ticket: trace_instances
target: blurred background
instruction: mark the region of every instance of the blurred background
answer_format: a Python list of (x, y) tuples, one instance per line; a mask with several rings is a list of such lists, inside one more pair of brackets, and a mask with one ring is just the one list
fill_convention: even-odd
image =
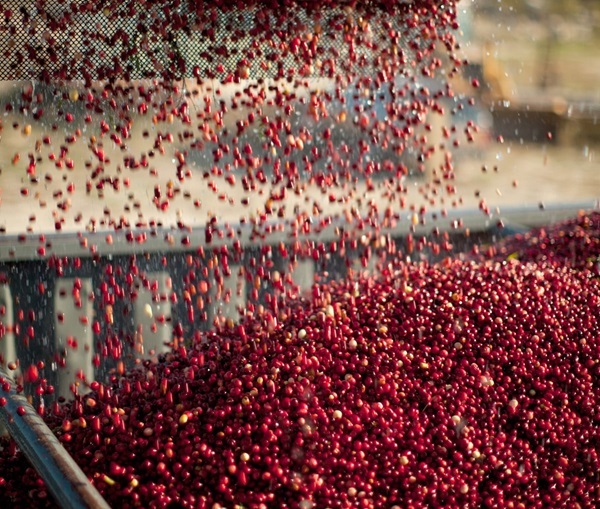
[[(528, 204), (572, 203), (600, 197), (600, 43), (600, 0), (460, 0), (460, 48), (468, 64), (453, 85), (457, 93), (446, 117), (437, 123), (431, 142), (441, 144), (443, 125), (454, 129), (460, 139), (450, 148), (454, 164), (453, 189), (435, 202), (435, 207), (478, 209), (483, 201), (492, 213), (498, 207)], [(8, 232), (53, 231), (59, 222), (63, 231), (88, 228), (108, 229), (110, 224), (102, 218), (124, 216), (132, 225), (175, 224), (183, 218), (188, 225), (204, 225), (212, 216), (224, 221), (240, 220), (239, 200), (245, 194), (240, 185), (226, 186), (227, 196), (213, 190), (202, 174), (212, 165), (212, 151), (197, 151), (187, 159), (199, 176), (185, 183), (185, 189), (173, 181), (176, 154), (172, 151), (152, 159), (156, 172), (122, 170), (123, 150), (107, 142), (103, 148), (111, 161), (104, 170), (112, 183), (129, 178), (130, 188), (123, 193), (109, 187), (101, 193), (84, 193), (95, 160), (88, 147), (89, 135), (82, 120), (80, 142), (69, 146), (66, 167), (59, 167), (50, 158), (60, 151), (67, 127), (61, 124), (56, 131), (51, 111), (41, 123), (4, 111), (0, 161), (0, 230)], [(406, 202), (417, 206), (428, 203), (426, 180), (409, 166), (419, 155), (407, 152)], [(152, 148), (141, 132), (154, 127), (138, 121), (128, 147), (135, 158)], [(180, 198), (166, 211), (158, 211), (153, 201), (155, 187), (172, 188)], [(38, 158), (37, 173), (46, 179), (34, 187), (28, 186), (27, 168), (35, 149)], [(33, 84), (26, 82), (1, 82), (2, 95), (16, 97)], [(267, 197), (251, 193), (246, 211), (261, 210)], [(479, 132), (469, 144), (463, 132), (468, 121), (479, 125)], [(67, 98), (51, 106), (60, 109), (76, 108)], [(38, 152), (34, 140), (49, 139)], [(367, 192), (360, 187), (351, 191), (359, 196)], [(430, 164), (440, 164), (441, 152)], [(340, 211), (330, 202), (332, 214)], [(66, 187), (78, 191), (64, 193)]]
[[(564, 202), (600, 196), (600, 168), (598, 151), (600, 136), (600, 0), (464, 0), (460, 3), (463, 49), (470, 63), (468, 73), (481, 84), (475, 91), (484, 119), (483, 125), (492, 128), (489, 142), (475, 158), (472, 153), (458, 163), (457, 176), (461, 188), (475, 191), (478, 186), (504, 194), (488, 200), (494, 203)], [(481, 170), (481, 164), (498, 165), (498, 173), (492, 179)], [(511, 184), (518, 187), (508, 193)]]

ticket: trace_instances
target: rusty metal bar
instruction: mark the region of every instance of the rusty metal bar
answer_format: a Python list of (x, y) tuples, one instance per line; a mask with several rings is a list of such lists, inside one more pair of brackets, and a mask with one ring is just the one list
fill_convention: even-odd
[(58, 504), (64, 509), (110, 509), (110, 507), (31, 405), (23, 395), (17, 393), (9, 375), (0, 368), (0, 377), (11, 383), (10, 391), (2, 393), (7, 401), (6, 405), (0, 408), (0, 423), (3, 423), (12, 437), (44, 481)]

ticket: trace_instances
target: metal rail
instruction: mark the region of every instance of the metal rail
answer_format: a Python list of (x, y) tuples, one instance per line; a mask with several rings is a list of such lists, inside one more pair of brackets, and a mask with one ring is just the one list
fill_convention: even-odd
[(23, 395), (17, 393), (9, 375), (0, 368), (0, 377), (11, 384), (11, 389), (3, 394), (7, 401), (5, 406), (0, 407), (0, 423), (4, 424), (10, 434), (44, 481), (58, 504), (64, 509), (110, 509), (110, 507), (31, 405)]
[[(41, 243), (39, 234), (17, 235), (6, 235), (0, 238), (0, 262), (13, 262), (21, 260), (39, 260), (53, 255), (84, 257), (94, 256), (105, 257), (146, 253), (172, 253), (189, 251), (199, 247), (209, 248), (232, 244), (233, 240), (226, 236), (213, 235), (211, 242), (207, 243), (204, 227), (195, 227), (188, 229), (172, 229), (166, 228), (78, 233), (47, 233)], [(575, 203), (553, 204), (542, 207), (535, 205), (502, 208), (501, 212), (485, 215), (479, 210), (450, 210), (446, 216), (431, 211), (423, 216), (424, 221), (413, 222), (411, 213), (405, 211), (392, 227), (382, 228), (379, 234), (389, 234), (391, 238), (400, 238), (410, 234), (421, 236), (428, 236), (435, 226), (441, 232), (447, 231), (458, 234), (466, 232), (481, 232), (495, 227), (500, 220), (505, 225), (527, 229), (550, 224), (576, 216), (579, 211), (599, 210), (600, 200), (589, 200)], [(339, 232), (348, 228), (340, 217), (317, 231), (313, 228), (309, 234), (294, 237), (291, 229), (286, 222), (267, 222), (257, 227), (247, 223), (233, 226), (241, 247), (247, 248), (290, 243), (296, 240), (304, 241), (329, 242), (339, 238)], [(45, 247), (42, 256), (39, 250), (40, 246)], [(212, 226), (215, 231), (219, 230), (219, 224)]]

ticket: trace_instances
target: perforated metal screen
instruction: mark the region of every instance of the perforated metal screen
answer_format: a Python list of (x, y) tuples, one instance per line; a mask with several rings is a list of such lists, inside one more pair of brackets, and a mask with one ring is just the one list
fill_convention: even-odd
[(107, 2), (20, 1), (12, 0), (0, 3), (0, 80), (38, 79), (43, 81), (164, 78), (175, 79), (183, 77), (218, 78), (223, 80), (239, 78), (286, 78), (296, 76), (334, 76), (338, 71), (362, 73), (369, 72), (374, 64), (381, 70), (388, 62), (400, 62), (399, 54), (416, 49), (421, 44), (419, 32), (407, 22), (408, 8), (400, 7), (390, 14), (377, 9), (368, 12), (334, 7), (317, 13), (296, 6), (283, 12), (271, 8), (224, 6), (208, 8), (204, 2), (110, 2), (120, 6), (114, 10)]

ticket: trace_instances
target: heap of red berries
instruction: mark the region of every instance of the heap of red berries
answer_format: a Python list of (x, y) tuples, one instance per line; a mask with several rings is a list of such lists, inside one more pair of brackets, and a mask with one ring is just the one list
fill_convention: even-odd
[[(172, 352), (157, 363), (149, 363), (107, 384), (93, 383), (91, 392), (46, 418), (67, 448), (108, 501), (121, 507), (287, 507), (291, 508), (330, 507), (594, 507), (599, 504), (600, 368), (596, 354), (600, 346), (600, 283), (592, 273), (548, 263), (479, 263), (448, 260), (438, 265), (399, 263), (377, 277), (361, 277), (315, 286), (311, 298), (286, 302), (275, 316), (268, 313), (210, 331), (201, 343)], [(3, 503), (50, 506), (46, 489), (22, 457), (4, 441), (0, 462)]]

